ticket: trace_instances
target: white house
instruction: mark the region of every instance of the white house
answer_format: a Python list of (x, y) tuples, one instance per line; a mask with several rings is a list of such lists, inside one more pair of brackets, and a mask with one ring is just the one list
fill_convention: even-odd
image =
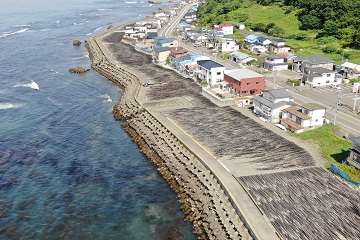
[(230, 38), (220, 38), (216, 44), (216, 49), (221, 52), (228, 52), (235, 51), (239, 50), (239, 46), (235, 40)]
[(240, 23), (236, 26), (238, 26), (239, 30), (241, 30), (245, 29), (245, 24), (244, 23)]
[(311, 87), (326, 86), (328, 86), (332, 84), (341, 84), (342, 80), (338, 78), (336, 78), (336, 72), (332, 70), (330, 70), (326, 68), (319, 67), (317, 68), (312, 68), (308, 70), (309, 73), (303, 75), (303, 79), (302, 80), (303, 84), (307, 85)]
[(291, 106), (284, 109), (282, 115), (281, 124), (291, 131), (298, 133), (302, 132), (306, 130), (322, 126), (325, 121), (325, 114), (326, 108), (316, 103), (305, 103), (301, 107), (295, 106)]
[(350, 78), (359, 78), (360, 76), (360, 65), (354, 64), (355, 63), (346, 62), (341, 65), (342, 72), (343, 71), (345, 73), (345, 77)]
[(222, 65), (214, 61), (210, 60), (199, 60), (201, 61), (197, 61), (198, 66), (197, 75), (200, 80), (206, 80), (207, 83), (211, 86), (218, 85), (222, 82), (224, 81), (224, 72), (226, 68)]
[(234, 25), (232, 24), (220, 24), (219, 27), (221, 28), (225, 35), (228, 35), (233, 34), (233, 29)]
[(267, 55), (263, 63), (263, 67), (266, 69), (273, 71), (286, 70), (288, 69), (288, 64), (283, 57), (276, 55)]
[(252, 56), (242, 52), (234, 52), (229, 55), (229, 59), (235, 62), (240, 64), (241, 65), (247, 65), (245, 64), (253, 60), (255, 60), (257, 59)]
[(254, 45), (256, 44), (250, 46), (250, 51), (254, 53), (264, 53), (268, 50), (267, 49), (265, 46), (259, 45)]
[(282, 110), (290, 106), (295, 105), (294, 99), (289, 92), (285, 89), (272, 89), (270, 90), (265, 90), (262, 95), (256, 96), (253, 99), (254, 110), (253, 110), (255, 114), (266, 119), (272, 123), (276, 123), (280, 122), (280, 117)]
[(261, 36), (258, 36), (257, 39), (257, 43), (261, 44), (263, 46), (267, 47), (272, 43), (271, 40), (268, 39)]
[(281, 39), (276, 39), (278, 40), (273, 40), (269, 45), (268, 50), (272, 52), (277, 53), (287, 52), (291, 51), (291, 49), (290, 47), (285, 45), (285, 40)]

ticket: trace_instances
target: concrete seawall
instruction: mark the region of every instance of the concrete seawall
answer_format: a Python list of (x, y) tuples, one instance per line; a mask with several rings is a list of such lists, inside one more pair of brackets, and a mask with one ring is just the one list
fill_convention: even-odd
[(159, 172), (177, 194), (183, 210), (186, 215), (185, 221), (191, 221), (194, 227), (194, 233), (198, 235), (199, 239), (253, 239), (246, 226), (240, 219), (242, 219), (235, 210), (228, 196), (214, 175), (188, 148), (157, 119), (146, 108), (142, 108), (136, 98), (141, 83), (138, 77), (122, 68), (109, 61), (98, 44), (95, 37), (91, 37), (86, 45), (92, 62), (91, 66), (102, 75), (123, 89), (124, 93), (118, 104), (115, 105), (113, 111), (115, 119), (127, 119), (122, 125), (131, 136), (133, 140), (139, 144), (141, 151), (151, 159), (157, 166)]

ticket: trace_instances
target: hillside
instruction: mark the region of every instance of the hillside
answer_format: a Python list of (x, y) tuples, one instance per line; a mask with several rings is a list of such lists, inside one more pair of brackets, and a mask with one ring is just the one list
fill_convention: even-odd
[[(207, 0), (206, 3), (200, 5), (198, 9), (199, 20), (197, 21), (197, 25), (210, 27), (214, 24), (225, 23), (231, 23), (236, 24), (242, 22), (246, 25), (248, 30), (259, 31), (274, 37), (278, 37), (288, 39), (287, 44), (299, 55), (320, 54), (333, 59), (339, 64), (346, 59), (352, 62), (360, 64), (360, 32), (355, 30), (360, 24), (360, 17), (353, 11), (347, 9), (359, 9), (360, 4), (360, 0), (352, 1), (343, 0), (327, 1), (323, 2), (306, 0), (301, 1), (281, 0), (280, 1), (262, 0), (257, 1), (253, 0)], [(237, 31), (235, 34), (240, 40), (248, 32), (244, 32)]]

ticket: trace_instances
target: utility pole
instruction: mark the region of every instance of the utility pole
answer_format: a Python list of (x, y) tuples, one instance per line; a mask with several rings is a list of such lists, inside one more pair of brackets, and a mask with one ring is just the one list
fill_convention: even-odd
[(354, 103), (353, 111), (357, 110), (356, 109), (356, 106), (357, 98), (360, 86), (360, 83), (354, 83), (353, 88), (353, 92), (355, 92), (355, 96)]
[(274, 76), (274, 89), (276, 89), (276, 78), (277, 70), (274, 70), (274, 74), (273, 72)]
[(341, 90), (337, 89), (337, 93), (335, 94), (337, 94), (336, 103), (335, 112), (334, 121), (334, 125), (336, 125), (336, 121), (338, 108), (340, 101), (340, 91)]
[(358, 91), (356, 91), (355, 95), (354, 104), (353, 111), (357, 110), (356, 109), (356, 105), (358, 93)]

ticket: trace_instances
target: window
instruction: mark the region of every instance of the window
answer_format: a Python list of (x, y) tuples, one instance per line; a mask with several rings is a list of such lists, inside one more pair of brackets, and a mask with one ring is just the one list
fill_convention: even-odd
[(330, 74), (327, 74), (327, 77), (330, 77)]
[(257, 85), (262, 84), (260, 82), (256, 82)]
[(326, 83), (330, 83), (330, 80), (327, 80)]
[(251, 83), (247, 83), (247, 85), (251, 85)]
[(217, 75), (221, 75), (221, 72), (217, 72)]
[(240, 93), (244, 94), (248, 93), (248, 91), (243, 91)]

